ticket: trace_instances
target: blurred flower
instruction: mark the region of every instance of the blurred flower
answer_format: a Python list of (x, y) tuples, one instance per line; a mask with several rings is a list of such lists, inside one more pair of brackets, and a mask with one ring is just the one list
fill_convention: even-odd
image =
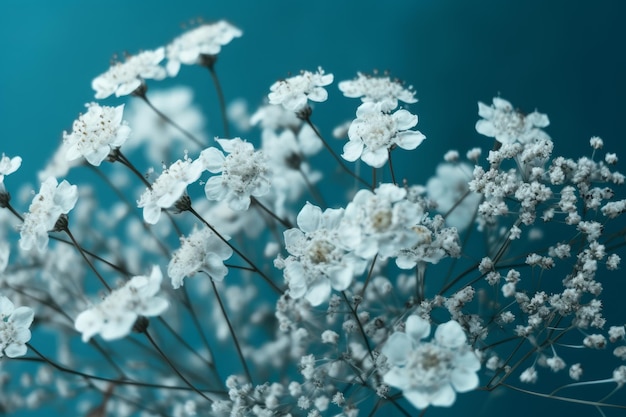
[(416, 315), (411, 315), (406, 322), (406, 332), (394, 332), (384, 345), (382, 352), (392, 367), (383, 376), (384, 382), (403, 391), (403, 396), (419, 409), (424, 409), (430, 405), (441, 406), (450, 406), (455, 402), (456, 392), (463, 393), (474, 389), (480, 384), (476, 372), (481, 368), (480, 361), (468, 345), (464, 331), (457, 321), (451, 321), (439, 325), (435, 331), (434, 340), (427, 342), (421, 340), (429, 336), (431, 327), (428, 321)]
[(41, 252), (45, 251), (48, 241), (48, 232), (54, 228), (57, 221), (62, 214), (66, 214), (73, 209), (78, 198), (78, 192), (77, 187), (64, 180), (59, 184), (55, 178), (51, 177), (42, 183), (39, 193), (35, 195), (29, 208), (29, 212), (24, 216), (24, 220), (20, 230), (20, 247), (25, 250), (30, 250), (34, 245)]
[(159, 290), (162, 279), (162, 274), (159, 266), (154, 266), (149, 276), (136, 276), (131, 279), (120, 288), (114, 290), (109, 294), (98, 304), (82, 312), (77, 316), (74, 324), (77, 331), (81, 332), (83, 342), (87, 342), (90, 338), (99, 333), (104, 340), (112, 340), (122, 338), (129, 334), (139, 316), (151, 317), (160, 315), (168, 308), (168, 301), (156, 295)]
[(498, 97), (494, 97), (492, 106), (488, 106), (482, 102), (478, 102), (479, 114), (483, 119), (477, 121), (475, 128), (479, 134), (494, 138), (499, 142), (505, 144), (516, 142), (526, 143), (535, 140), (546, 140), (550, 138), (544, 131), (540, 129), (549, 125), (548, 117), (544, 114), (536, 112), (525, 115), (518, 111), (514, 110), (510, 102)]
[(461, 232), (471, 224), (481, 198), (480, 194), (469, 191), (469, 181), (472, 177), (473, 167), (466, 163), (443, 163), (438, 165), (435, 176), (429, 179), (426, 186), (428, 195), (431, 199), (437, 203), (437, 210), (443, 214), (447, 214), (446, 218), (446, 223), (450, 226), (455, 227)]
[(21, 166), (22, 158), (18, 156), (11, 158), (7, 156), (3, 153), (0, 159), (0, 193), (6, 191), (4, 185), (3, 181), (5, 176), (15, 172)]
[(23, 306), (15, 308), (13, 303), (9, 299), (4, 296), (0, 296), (0, 357), (4, 355), (10, 358), (22, 356), (27, 353), (27, 348), (25, 344), (31, 339), (31, 333), (29, 328), (33, 321), (34, 317), (34, 312), (32, 308)]
[(124, 96), (131, 94), (141, 86), (145, 79), (153, 79), (160, 80), (166, 78), (166, 70), (158, 64), (164, 59), (164, 47), (157, 48), (159, 49), (145, 51), (138, 54), (127, 57), (124, 62), (116, 62), (104, 73), (95, 78), (92, 82), (92, 89), (96, 91), (95, 99), (103, 99), (108, 97), (114, 93), (117, 97)]
[(270, 104), (281, 104), (285, 109), (295, 112), (305, 109), (308, 100), (319, 102), (325, 102), (329, 94), (323, 87), (333, 83), (333, 74), (325, 74), (323, 68), (318, 68), (318, 72), (314, 73), (307, 71), (302, 71), (299, 75), (275, 82), (270, 88), (270, 92), (268, 96)]
[(407, 90), (399, 80), (391, 80), (389, 76), (367, 75), (359, 72), (356, 79), (343, 81), (339, 82), (338, 87), (346, 97), (353, 98), (360, 98), (364, 102), (368, 102), (381, 103), (385, 111), (390, 111), (396, 108), (398, 104), (398, 100), (408, 103), (416, 103), (415, 93), (410, 86)]
[(209, 200), (228, 201), (230, 207), (234, 210), (247, 210), (250, 203), (250, 196), (258, 197), (267, 193), (271, 187), (267, 174), (269, 169), (265, 155), (260, 151), (255, 151), (253, 145), (238, 138), (233, 139), (216, 139), (224, 151), (228, 153), (228, 157), (216, 148), (212, 147), (202, 151), (199, 159), (210, 173), (221, 173), (221, 175), (213, 176), (206, 181), (205, 190), (206, 196)]
[(71, 133), (63, 132), (63, 140), (67, 147), (66, 157), (69, 161), (83, 157), (92, 165), (97, 166), (110, 154), (111, 150), (118, 148), (127, 140), (131, 130), (127, 123), (122, 121), (124, 104), (116, 107), (102, 106), (96, 103), (92, 103), (85, 105), (88, 109), (87, 113), (81, 115), (73, 124)]
[(171, 279), (172, 286), (175, 290), (183, 285), (183, 278), (190, 277), (201, 271), (206, 273), (213, 279), (221, 282), (228, 272), (228, 270), (223, 261), (227, 260), (232, 256), (233, 250), (223, 241), (208, 228), (196, 229), (187, 237), (181, 237), (181, 246), (173, 255), (168, 265), (168, 274)]
[(221, 47), (229, 43), (234, 38), (242, 36), (242, 31), (224, 20), (211, 24), (204, 24), (188, 31), (176, 38), (166, 47), (165, 51), (168, 61), (166, 67), (169, 76), (176, 76), (180, 69), (181, 64), (190, 65), (199, 63), (200, 55), (216, 55), (220, 52)]

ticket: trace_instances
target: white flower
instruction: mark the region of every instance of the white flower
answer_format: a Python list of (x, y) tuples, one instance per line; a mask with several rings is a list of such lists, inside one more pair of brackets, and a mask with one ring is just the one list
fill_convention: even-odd
[(4, 177), (16, 171), (21, 166), (22, 158), (18, 156), (11, 158), (7, 156), (3, 153), (0, 159), (0, 193), (5, 192), (4, 181)]
[(348, 161), (353, 162), (360, 158), (369, 165), (376, 168), (383, 166), (388, 159), (388, 150), (395, 145), (406, 150), (412, 150), (419, 146), (426, 137), (418, 131), (407, 130), (417, 125), (418, 118), (406, 110), (402, 109), (391, 114), (384, 111), (381, 103), (367, 102), (359, 106), (356, 113), (357, 117), (351, 124), (348, 131), (349, 141), (344, 145), (342, 157)]
[(364, 271), (366, 264), (362, 259), (347, 251), (338, 244), (338, 228), (344, 213), (344, 209), (328, 209), (323, 212), (319, 207), (307, 203), (301, 210), (297, 217), (298, 228), (293, 228), (284, 232), (285, 246), (290, 255), (284, 260), (279, 258), (275, 264), (282, 269), (286, 280), (289, 286), (289, 296), (296, 299), (303, 297), (315, 307), (328, 299), (332, 288), (338, 291), (343, 291), (351, 284), (354, 277)]
[(140, 87), (145, 79), (163, 80), (166, 76), (166, 70), (158, 64), (164, 59), (165, 54), (164, 47), (157, 48), (159, 49), (145, 51), (138, 54), (127, 57), (124, 62), (116, 62), (104, 73), (95, 78), (92, 82), (92, 89), (96, 91), (95, 99), (104, 99), (115, 93), (117, 97), (128, 95), (132, 93)]
[(475, 127), (477, 132), (488, 137), (492, 137), (502, 144), (509, 144), (517, 141), (523, 143), (527, 143), (536, 140), (550, 140), (549, 136), (543, 130), (539, 129), (549, 125), (549, 121), (547, 115), (536, 112), (525, 115), (518, 111), (514, 110), (510, 102), (495, 96), (492, 107), (480, 102), (478, 103), (479, 111), (479, 115), (483, 118), (477, 122)]
[(192, 160), (185, 155), (184, 159), (178, 160), (164, 170), (151, 186), (141, 196), (138, 202), (138, 208), (144, 208), (143, 213), (144, 220), (150, 224), (156, 224), (161, 216), (161, 209), (167, 209), (174, 205), (183, 195), (188, 185), (198, 180), (203, 171), (202, 161), (198, 160)]
[(411, 228), (418, 223), (424, 213), (420, 205), (406, 200), (406, 190), (393, 184), (381, 184), (374, 192), (364, 189), (358, 191), (351, 202), (347, 205), (339, 233), (340, 242), (346, 247), (365, 259), (371, 259), (378, 254), (381, 260), (396, 255), (399, 250), (410, 248), (419, 241), (419, 237)]
[(333, 74), (324, 74), (324, 70), (320, 67), (317, 73), (313, 73), (308, 71), (302, 71), (299, 75), (278, 81), (270, 87), (270, 92), (268, 96), (270, 104), (282, 104), (286, 110), (297, 112), (305, 108), (308, 100), (319, 102), (325, 102), (329, 94), (323, 87), (333, 83)]
[(104, 340), (112, 340), (122, 338), (129, 334), (139, 316), (151, 317), (159, 315), (165, 311), (168, 306), (168, 301), (156, 295), (160, 288), (162, 274), (159, 267), (153, 266), (150, 276), (135, 276), (121, 287), (112, 291), (98, 304), (82, 312), (76, 317), (74, 325), (76, 330), (82, 333), (82, 342), (86, 342), (98, 332)]
[(250, 203), (250, 196), (258, 197), (267, 193), (271, 187), (267, 176), (269, 168), (264, 153), (260, 151), (255, 151), (253, 145), (238, 138), (232, 139), (216, 139), (222, 148), (229, 155), (226, 156), (216, 148), (211, 147), (202, 151), (200, 157), (205, 169), (212, 173), (221, 173), (221, 175), (211, 177), (206, 183), (205, 188), (206, 197), (210, 200), (226, 200), (232, 210), (247, 210)]
[(32, 308), (23, 306), (15, 308), (13, 303), (9, 299), (4, 296), (0, 296), (0, 357), (5, 355), (10, 358), (22, 356), (27, 353), (27, 348), (25, 344), (31, 339), (31, 333), (29, 328), (34, 318), (34, 312)]
[(228, 270), (222, 261), (231, 258), (233, 250), (207, 227), (202, 229), (196, 229), (187, 237), (181, 237), (181, 246), (173, 255), (168, 265), (167, 271), (174, 289), (177, 289), (184, 284), (183, 279), (191, 276), (201, 271), (205, 272), (213, 279), (220, 282), (226, 275)]
[(74, 121), (71, 134), (63, 132), (63, 140), (67, 147), (66, 158), (71, 161), (83, 156), (91, 165), (98, 166), (110, 154), (111, 150), (118, 148), (126, 141), (130, 133), (130, 128), (127, 123), (122, 121), (124, 104), (116, 107), (102, 106), (96, 103), (85, 104), (88, 109), (87, 113), (80, 115), (78, 119)]
[(430, 406), (450, 406), (456, 401), (456, 392), (462, 393), (475, 389), (480, 382), (476, 373), (480, 368), (480, 361), (467, 343), (465, 332), (455, 320), (437, 326), (433, 340), (426, 342), (422, 340), (430, 334), (431, 327), (428, 321), (414, 314), (407, 319), (405, 333), (396, 332), (391, 335), (382, 350), (392, 368), (382, 376), (385, 383), (402, 390), (404, 397), (420, 410)]
[[(469, 181), (472, 177), (473, 168), (469, 164), (463, 163), (443, 163), (437, 166), (436, 175), (428, 180), (426, 188), (429, 197), (437, 203), (437, 210), (443, 214), (448, 214), (446, 218), (446, 223), (451, 226), (456, 228), (461, 231), (468, 227), (471, 223), (481, 198), (479, 194), (469, 191)], [(449, 212), (453, 207), (453, 211)]]
[(363, 74), (359, 72), (356, 79), (343, 81), (339, 82), (338, 87), (346, 97), (353, 98), (360, 98), (364, 102), (369, 102), (384, 103), (384, 109), (388, 111), (395, 109), (398, 104), (398, 100), (408, 103), (416, 103), (415, 93), (410, 86), (407, 90), (399, 80), (391, 80), (389, 76), (374, 76)]
[(39, 193), (35, 195), (29, 208), (29, 212), (24, 216), (24, 220), (20, 230), (20, 247), (25, 250), (30, 250), (34, 245), (41, 252), (45, 251), (48, 241), (48, 231), (52, 230), (61, 215), (69, 213), (73, 208), (78, 198), (78, 191), (76, 185), (71, 185), (65, 180), (59, 184), (55, 178), (51, 177), (42, 183)]
[(166, 48), (165, 54), (168, 60), (166, 67), (169, 76), (176, 76), (180, 69), (181, 64), (190, 65), (197, 64), (201, 55), (217, 55), (220, 51), (222, 46), (227, 45), (231, 40), (242, 36), (242, 31), (229, 23), (222, 20), (212, 24), (204, 24), (188, 31), (173, 40)]

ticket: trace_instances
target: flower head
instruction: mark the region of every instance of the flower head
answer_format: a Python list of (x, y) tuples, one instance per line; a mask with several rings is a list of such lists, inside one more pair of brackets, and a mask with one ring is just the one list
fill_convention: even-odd
[(414, 225), (418, 224), (423, 214), (423, 208), (417, 203), (412, 203), (406, 199), (406, 190), (393, 184), (381, 184), (374, 192), (364, 189), (358, 191), (351, 202), (347, 205), (338, 236), (343, 245), (351, 250), (364, 259), (373, 259), (377, 254), (382, 260), (397, 254), (399, 250), (409, 248), (418, 243), (419, 237), (412, 229)]
[(181, 64), (189, 65), (198, 64), (201, 55), (216, 55), (220, 52), (221, 47), (231, 42), (233, 38), (241, 37), (242, 31), (229, 23), (222, 20), (212, 24), (204, 24), (188, 31), (173, 40), (166, 48), (165, 53), (168, 60), (166, 67), (167, 71), (170, 76), (176, 76), (180, 69)]
[(254, 150), (253, 145), (238, 138), (232, 139), (216, 139), (223, 150), (229, 154), (226, 156), (216, 148), (212, 147), (204, 150), (198, 159), (202, 160), (205, 169), (212, 173), (221, 173), (221, 175), (211, 177), (206, 183), (205, 188), (206, 197), (210, 200), (226, 200), (232, 210), (247, 210), (250, 203), (250, 196), (260, 197), (270, 190), (270, 182), (267, 176), (269, 168), (264, 152)]
[(0, 193), (5, 192), (4, 183), (4, 177), (16, 171), (21, 166), (22, 158), (18, 156), (11, 158), (7, 156), (3, 153), (0, 159)]
[(352, 123), (348, 131), (349, 140), (344, 147), (342, 157), (347, 160), (353, 162), (360, 158), (369, 165), (376, 168), (382, 167), (388, 159), (388, 150), (395, 145), (406, 150), (412, 150), (421, 144), (425, 137), (420, 131), (408, 130), (417, 124), (419, 118), (406, 110), (402, 109), (391, 114), (384, 111), (381, 103), (365, 102), (357, 110), (357, 117)]
[(388, 76), (367, 75), (359, 72), (356, 79), (343, 81), (339, 82), (338, 87), (346, 97), (353, 98), (360, 98), (364, 102), (384, 103), (384, 109), (388, 111), (395, 109), (400, 101), (407, 103), (416, 103), (415, 92), (411, 87), (407, 88), (398, 80), (393, 80)]
[(549, 140), (549, 136), (541, 129), (549, 125), (548, 117), (544, 114), (536, 112), (525, 115), (514, 109), (511, 103), (499, 97), (494, 97), (492, 106), (488, 106), (482, 102), (478, 102), (479, 114), (483, 119), (477, 121), (476, 126), (477, 132), (483, 135), (495, 138), (499, 143), (506, 144), (517, 142), (526, 143), (535, 140)]
[(95, 99), (104, 99), (114, 94), (118, 97), (131, 94), (141, 86), (145, 79), (153, 79), (160, 80), (165, 78), (166, 72), (164, 68), (159, 65), (164, 58), (165, 54), (163, 47), (153, 50), (149, 50), (127, 57), (124, 62), (116, 62), (104, 73), (95, 78), (92, 82), (92, 87), (96, 92)]
[(92, 103), (85, 105), (88, 109), (87, 113), (81, 115), (73, 124), (71, 133), (64, 132), (63, 140), (67, 147), (66, 158), (71, 161), (83, 156), (91, 165), (99, 166), (112, 150), (120, 147), (127, 139), (130, 133), (130, 127), (122, 120), (124, 104), (116, 107), (102, 106), (96, 103)]
[(480, 361), (468, 345), (464, 331), (457, 321), (449, 321), (438, 326), (433, 340), (426, 342), (421, 340), (429, 336), (431, 328), (429, 321), (413, 314), (406, 320), (406, 333), (396, 332), (391, 335), (381, 351), (387, 358), (391, 368), (383, 376), (384, 382), (403, 391), (403, 395), (417, 408), (422, 409), (430, 405), (441, 406), (451, 406), (456, 398), (456, 392), (462, 393), (472, 390), (478, 386), (479, 382), (476, 372), (480, 369)]
[(302, 71), (299, 75), (278, 81), (270, 87), (270, 92), (268, 96), (270, 104), (281, 104), (285, 109), (296, 112), (302, 110), (306, 107), (308, 100), (319, 102), (325, 102), (329, 94), (323, 87), (333, 83), (333, 74), (324, 74), (324, 70), (320, 67), (316, 73), (306, 71)]
[(232, 256), (233, 250), (207, 227), (202, 229), (196, 229), (187, 237), (181, 237), (181, 246), (173, 255), (168, 265), (167, 273), (170, 277), (173, 288), (176, 289), (183, 285), (183, 278), (191, 276), (201, 271), (205, 272), (213, 279), (220, 282), (226, 275), (228, 271), (223, 262)]
[(293, 298), (305, 297), (314, 307), (329, 299), (331, 288), (342, 292), (351, 284), (354, 277), (364, 271), (366, 265), (365, 261), (338, 245), (338, 227), (343, 216), (344, 209), (328, 209), (323, 212), (319, 207), (307, 203), (302, 209), (297, 217), (298, 228), (293, 228), (284, 232), (285, 246), (290, 255), (285, 259), (278, 259), (274, 264), (284, 270), (284, 275), (289, 287), (289, 295)]
[(200, 160), (192, 160), (186, 156), (183, 160), (178, 160), (165, 169), (152, 185), (141, 196), (138, 202), (138, 207), (143, 209), (143, 217), (146, 222), (152, 224), (156, 224), (160, 217), (161, 209), (166, 209), (172, 207), (183, 195), (188, 185), (198, 180), (204, 170)]
[(22, 356), (26, 353), (27, 349), (25, 343), (29, 341), (31, 337), (31, 333), (29, 328), (33, 321), (34, 317), (34, 313), (32, 308), (23, 306), (15, 308), (13, 303), (9, 299), (4, 296), (0, 296), (0, 358), (4, 355), (11, 358)]
[(82, 312), (76, 317), (74, 325), (76, 330), (82, 333), (82, 342), (86, 342), (98, 332), (104, 340), (112, 340), (122, 338), (129, 334), (139, 316), (151, 317), (161, 315), (169, 305), (167, 299), (155, 295), (159, 291), (162, 278), (160, 267), (154, 266), (149, 276), (135, 276), (121, 287), (112, 291), (98, 304)]
[(78, 198), (78, 191), (76, 185), (72, 185), (65, 180), (59, 184), (55, 178), (50, 177), (42, 183), (39, 193), (35, 195), (29, 208), (29, 212), (24, 216), (24, 220), (20, 229), (20, 247), (25, 250), (30, 250), (34, 245), (41, 252), (45, 251), (48, 241), (48, 231), (52, 230), (61, 215), (69, 213), (74, 207)]

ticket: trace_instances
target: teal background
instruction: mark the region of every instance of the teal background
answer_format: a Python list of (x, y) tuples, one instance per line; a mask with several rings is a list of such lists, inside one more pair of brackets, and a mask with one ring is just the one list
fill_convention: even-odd
[[(552, 124), (547, 130), (554, 140), (556, 153), (570, 156), (589, 155), (588, 138), (596, 134), (605, 140), (605, 150), (623, 155), (625, 137), (626, 58), (624, 44), (626, 37), (626, 1), (529, 0), (525, 1), (486, 0), (344, 1), (242, 1), (153, 1), (3, 0), (0, 6), (0, 41), (2, 57), (0, 68), (0, 152), (24, 157), (22, 169), (9, 179), (7, 186), (36, 181), (36, 172), (56, 148), (63, 130), (68, 130), (85, 103), (94, 100), (90, 80), (107, 69), (111, 55), (156, 48), (180, 34), (180, 24), (201, 16), (206, 20), (227, 19), (244, 31), (244, 36), (225, 47), (217, 66), (227, 98), (247, 97), (252, 107), (260, 103), (273, 81), (304, 69), (314, 70), (319, 64), (337, 80), (352, 78), (357, 71), (387, 70), (415, 87), (419, 102), (410, 108), (420, 116), (418, 127), (429, 139), (409, 159), (412, 178), (425, 181), (448, 148), (458, 148), (461, 152), (487, 142), (473, 130), (477, 117), (477, 101), (490, 102), (492, 97), (499, 94), (524, 111), (538, 110), (549, 115)], [(492, 396), (476, 393), (458, 397), (463, 416), (501, 414), (504, 410), (508, 416), (565, 415), (572, 410), (563, 403), (516, 395)], [(327, 134), (335, 123), (352, 116), (357, 102), (343, 99), (333, 84), (329, 104), (319, 105), (320, 117), (339, 115), (329, 123), (322, 119), (315, 120)], [(197, 93), (208, 110), (214, 100), (214, 92), (206, 73), (183, 67), (185, 82), (198, 87)], [(209, 115), (209, 125), (219, 131), (219, 117)], [(448, 415), (450, 410), (431, 410), (426, 415)], [(607, 410), (606, 415), (621, 415), (619, 411)], [(610, 313), (623, 315), (622, 306)], [(579, 409), (594, 414), (592, 407)]]

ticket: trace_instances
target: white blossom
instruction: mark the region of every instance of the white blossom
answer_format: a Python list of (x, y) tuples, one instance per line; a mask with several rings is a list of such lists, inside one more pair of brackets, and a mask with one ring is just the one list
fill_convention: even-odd
[(143, 208), (143, 217), (146, 222), (150, 224), (156, 224), (160, 217), (162, 209), (166, 209), (172, 207), (184, 194), (188, 185), (198, 180), (203, 171), (203, 164), (199, 159), (192, 160), (186, 156), (183, 160), (178, 160), (164, 170), (152, 185), (140, 197), (137, 203), (139, 208)]
[(20, 247), (25, 250), (29, 250), (35, 246), (40, 252), (44, 252), (48, 243), (48, 231), (52, 230), (61, 215), (69, 213), (74, 207), (78, 198), (78, 191), (76, 185), (72, 185), (64, 180), (59, 184), (55, 178), (51, 177), (42, 183), (39, 193), (35, 195), (29, 208), (29, 212), (25, 214), (23, 223), (20, 228)]
[(418, 147), (426, 137), (421, 132), (408, 129), (417, 125), (418, 118), (403, 108), (391, 114), (383, 111), (381, 103), (367, 102), (358, 107), (356, 114), (357, 118), (352, 123), (348, 131), (349, 141), (344, 145), (342, 157), (348, 161), (353, 162), (360, 158), (364, 162), (372, 167), (379, 168), (387, 162), (389, 151), (394, 145), (406, 150), (412, 150)]
[(371, 102), (384, 103), (385, 110), (392, 110), (396, 108), (399, 100), (408, 103), (416, 103), (415, 92), (411, 87), (406, 88), (399, 80), (393, 80), (388, 76), (369, 75), (358, 72), (356, 79), (343, 81), (339, 82), (338, 87), (346, 97), (355, 98), (360, 98), (364, 102)]
[(282, 80), (275, 82), (270, 88), (270, 92), (268, 96), (270, 104), (280, 104), (286, 109), (295, 112), (302, 110), (306, 107), (308, 100), (319, 102), (325, 102), (328, 96), (327, 91), (323, 88), (333, 82), (333, 74), (324, 74), (324, 70), (320, 67), (316, 73), (307, 71), (303, 71), (298, 75)]
[(393, 184), (382, 184), (373, 191), (363, 189), (358, 191), (351, 202), (347, 205), (342, 223), (340, 227), (339, 238), (343, 245), (365, 259), (371, 259), (378, 254), (382, 260), (395, 255), (401, 250), (410, 248), (418, 242), (421, 237), (413, 231), (412, 227), (418, 224), (423, 214), (423, 208), (417, 203), (410, 202), (406, 198), (406, 190)]
[(165, 54), (168, 61), (166, 67), (169, 76), (176, 76), (180, 69), (181, 64), (190, 65), (198, 64), (202, 55), (216, 55), (221, 51), (221, 47), (228, 44), (234, 39), (242, 36), (242, 31), (224, 20), (221, 20), (217, 22), (204, 24), (189, 30), (173, 40), (165, 49)]
[(183, 285), (183, 278), (190, 277), (201, 271), (205, 272), (213, 279), (220, 282), (226, 275), (228, 270), (222, 261), (230, 258), (233, 252), (231, 248), (208, 228), (196, 229), (187, 237), (181, 237), (181, 247), (173, 253), (172, 258), (169, 263), (167, 271), (172, 283), (172, 287), (176, 289)]
[(363, 260), (339, 245), (339, 226), (344, 213), (344, 209), (328, 209), (323, 212), (319, 207), (307, 203), (301, 210), (297, 217), (298, 228), (294, 228), (284, 231), (285, 247), (289, 253), (288, 257), (284, 259), (280, 258), (275, 262), (276, 266), (283, 270), (284, 276), (289, 286), (289, 296), (296, 299), (303, 297), (315, 307), (329, 299), (331, 288), (341, 292), (348, 288), (355, 276), (363, 272), (366, 265)]
[(121, 287), (112, 291), (101, 302), (82, 312), (76, 317), (74, 325), (76, 330), (82, 333), (82, 339), (85, 343), (96, 334), (100, 334), (104, 340), (112, 340), (122, 338), (129, 334), (139, 316), (151, 317), (159, 315), (165, 311), (168, 306), (168, 302), (165, 298), (155, 295), (159, 292), (162, 279), (160, 267), (154, 266), (149, 276), (142, 275), (133, 277)]
[(120, 147), (128, 138), (131, 130), (127, 123), (122, 121), (124, 104), (116, 107), (102, 106), (96, 103), (86, 104), (88, 111), (73, 122), (72, 133), (63, 132), (63, 141), (67, 147), (66, 158), (71, 161), (83, 157), (92, 165), (99, 166), (112, 150)]
[(544, 114), (536, 112), (525, 115), (514, 109), (510, 102), (498, 97), (494, 97), (492, 106), (488, 106), (481, 102), (478, 103), (479, 111), (479, 115), (483, 118), (476, 123), (476, 128), (477, 132), (488, 137), (492, 137), (503, 144), (508, 144), (517, 141), (522, 143), (526, 143), (535, 140), (546, 140), (550, 137), (541, 129), (549, 125), (548, 117)]
[(158, 64), (164, 59), (165, 53), (164, 48), (162, 47), (155, 50), (149, 50), (127, 57), (124, 62), (116, 62), (104, 73), (95, 78), (92, 82), (92, 88), (96, 91), (95, 99), (104, 99), (114, 94), (118, 97), (131, 94), (141, 86), (145, 79), (150, 79), (161, 80), (166, 77), (166, 70)]
[(4, 177), (13, 173), (21, 166), (22, 158), (18, 156), (11, 158), (2, 153), (2, 157), (0, 159), (0, 193), (6, 192), (4, 185)]
[(406, 332), (396, 332), (391, 335), (383, 347), (382, 351), (392, 368), (382, 376), (385, 383), (402, 390), (403, 396), (419, 409), (423, 409), (431, 405), (449, 407), (456, 401), (456, 392), (462, 393), (475, 389), (480, 382), (476, 373), (480, 368), (480, 361), (468, 345), (464, 329), (455, 321), (449, 321), (438, 326), (432, 341), (422, 341), (430, 334), (431, 326), (428, 321), (416, 315), (411, 315), (406, 322)]
[(268, 194), (270, 187), (270, 182), (267, 176), (269, 168), (264, 153), (260, 151), (255, 151), (253, 145), (238, 138), (233, 139), (216, 139), (224, 151), (228, 153), (227, 157), (216, 148), (212, 147), (201, 152), (200, 159), (205, 169), (212, 173), (220, 173), (222, 174), (210, 177), (205, 185), (205, 193), (208, 200), (227, 201), (231, 209), (240, 211), (248, 209), (251, 196), (258, 197)]
[(0, 296), (0, 357), (5, 355), (10, 358), (13, 358), (25, 355), (27, 351), (26, 343), (31, 339), (31, 333), (29, 328), (33, 321), (34, 317), (34, 312), (32, 308), (24, 306), (15, 308), (14, 304), (6, 296)]

